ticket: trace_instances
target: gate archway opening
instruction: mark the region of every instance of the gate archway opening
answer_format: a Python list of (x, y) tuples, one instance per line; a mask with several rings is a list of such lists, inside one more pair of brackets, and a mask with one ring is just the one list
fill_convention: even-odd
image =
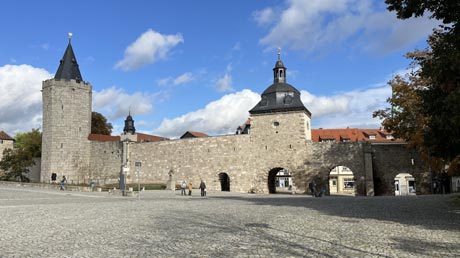
[(352, 170), (345, 166), (336, 166), (330, 171), (329, 176), (329, 191), (331, 195), (349, 195), (356, 196), (356, 191), (358, 186), (355, 183), (355, 178)]
[(407, 173), (400, 173), (394, 178), (395, 194), (395, 196), (401, 196), (416, 195), (415, 179), (411, 174)]
[(292, 176), (288, 169), (281, 168), (275, 168), (269, 171), (268, 180), (268, 187), (269, 193), (273, 194), (276, 193), (291, 193), (293, 184), (292, 180)]
[(221, 187), (221, 191), (230, 191), (230, 179), (227, 173), (223, 172), (218, 175)]

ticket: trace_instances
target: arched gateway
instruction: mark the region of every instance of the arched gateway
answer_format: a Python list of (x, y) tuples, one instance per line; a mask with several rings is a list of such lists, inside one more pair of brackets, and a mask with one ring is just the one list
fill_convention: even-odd
[(293, 183), (292, 176), (288, 169), (278, 167), (270, 170), (268, 174), (267, 184), (269, 193), (273, 194), (274, 193), (291, 193), (292, 191)]
[(223, 172), (218, 175), (219, 177), (220, 187), (221, 191), (230, 191), (230, 179), (227, 173)]

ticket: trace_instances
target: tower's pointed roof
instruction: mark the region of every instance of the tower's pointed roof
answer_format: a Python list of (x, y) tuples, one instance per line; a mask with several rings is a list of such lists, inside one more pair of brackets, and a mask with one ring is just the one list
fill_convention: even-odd
[(77, 61), (71, 45), (71, 39), (69, 35), (69, 42), (64, 54), (61, 60), (60, 59), (60, 64), (54, 78), (58, 80), (70, 80), (72, 79), (78, 81), (82, 81), (83, 79), (81, 75)]

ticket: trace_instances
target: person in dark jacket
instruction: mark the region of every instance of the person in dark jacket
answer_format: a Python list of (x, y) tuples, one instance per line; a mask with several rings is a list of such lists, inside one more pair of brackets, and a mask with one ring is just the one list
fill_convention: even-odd
[(201, 189), (201, 196), (206, 196), (206, 183), (205, 185), (204, 181), (201, 181), (199, 188)]
[(317, 196), (316, 195), (316, 184), (314, 180), (312, 180), (309, 184), (309, 188), (313, 197)]

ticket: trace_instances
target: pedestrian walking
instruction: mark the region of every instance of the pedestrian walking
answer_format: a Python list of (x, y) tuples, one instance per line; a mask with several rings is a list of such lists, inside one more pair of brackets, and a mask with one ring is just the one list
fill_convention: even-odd
[(181, 186), (181, 196), (186, 196), (186, 186), (187, 186), (185, 181), (182, 181)]
[(309, 184), (309, 188), (312, 195), (314, 198), (316, 195), (316, 184), (314, 180), (312, 180)]
[(93, 191), (94, 186), (94, 182), (91, 178), (90, 183), (91, 184), (89, 184), (91, 192)]
[(62, 180), (61, 178), (60, 186), (60, 190), (65, 190), (65, 185), (66, 181), (67, 181), (65, 176), (63, 176)]
[(188, 195), (191, 196), (192, 194), (192, 182), (189, 182), (188, 187), (189, 192)]
[(202, 180), (199, 187), (201, 191), (201, 195), (202, 197), (206, 196), (206, 185), (204, 181)]

